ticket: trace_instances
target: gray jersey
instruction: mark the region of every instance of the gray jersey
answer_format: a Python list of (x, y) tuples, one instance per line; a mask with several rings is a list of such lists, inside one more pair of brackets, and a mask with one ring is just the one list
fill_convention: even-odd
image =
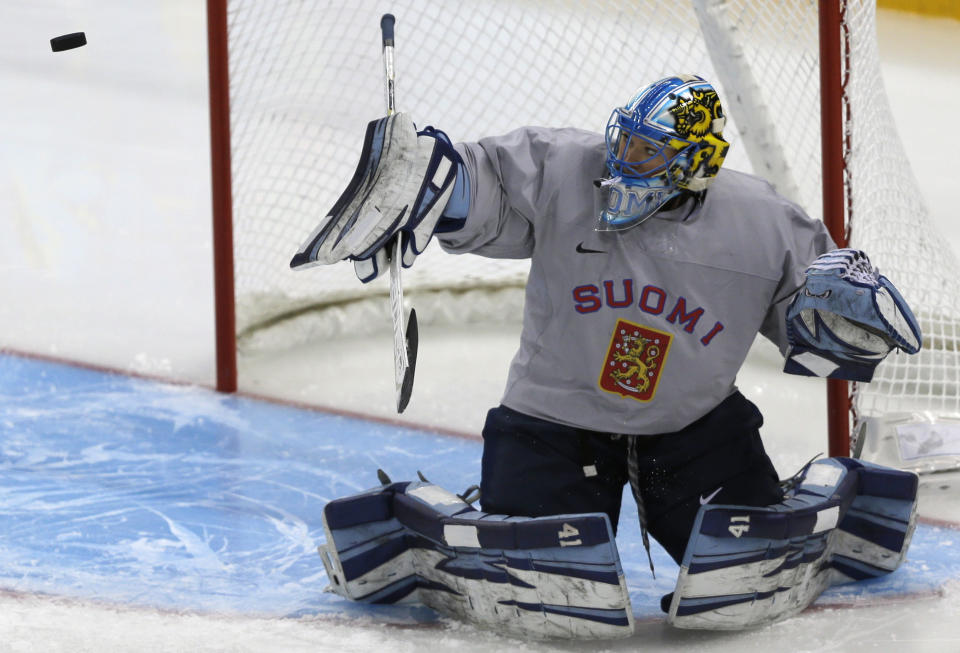
[(707, 413), (735, 391), (735, 378), (758, 331), (786, 350), (784, 314), (789, 300), (802, 283), (806, 266), (820, 254), (835, 247), (822, 223), (808, 218), (800, 208), (776, 194), (765, 181), (740, 172), (721, 170), (700, 205), (692, 200), (624, 232), (597, 232), (592, 180), (603, 176), (605, 150), (602, 135), (575, 129), (523, 128), (499, 137), (458, 145), (472, 181), (470, 207), (464, 228), (438, 237), (445, 250), (501, 258), (531, 258), (520, 347), (512, 362), (503, 404), (520, 412), (564, 424), (604, 432), (651, 434), (677, 431)]

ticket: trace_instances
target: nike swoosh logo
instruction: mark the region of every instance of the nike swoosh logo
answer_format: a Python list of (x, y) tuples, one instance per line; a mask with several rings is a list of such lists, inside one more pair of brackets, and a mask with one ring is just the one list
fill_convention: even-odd
[(721, 486), (705, 498), (701, 495), (699, 499), (701, 506), (708, 503), (722, 490), (722, 486)]
[(588, 249), (583, 247), (583, 243), (581, 241), (576, 247), (576, 252), (581, 253), (606, 253), (605, 251), (599, 250)]

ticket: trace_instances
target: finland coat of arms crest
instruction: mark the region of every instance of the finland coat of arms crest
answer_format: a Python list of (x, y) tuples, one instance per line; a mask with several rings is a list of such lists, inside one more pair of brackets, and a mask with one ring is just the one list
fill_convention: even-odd
[(653, 398), (668, 352), (672, 335), (624, 320), (618, 320), (611, 338), (599, 384), (603, 390), (641, 401), (648, 401)]

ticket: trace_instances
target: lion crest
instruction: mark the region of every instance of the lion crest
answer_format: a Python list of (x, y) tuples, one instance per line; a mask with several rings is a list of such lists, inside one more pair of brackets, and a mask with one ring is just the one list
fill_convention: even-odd
[(600, 379), (600, 385), (603, 390), (641, 401), (648, 401), (652, 399), (664, 364), (672, 335), (623, 320), (619, 320), (613, 333)]
[(711, 132), (714, 119), (723, 117), (718, 95), (715, 90), (697, 89), (691, 89), (693, 100), (687, 100), (678, 97), (676, 104), (668, 110), (675, 120), (675, 130), (683, 138), (695, 141), (699, 141)]

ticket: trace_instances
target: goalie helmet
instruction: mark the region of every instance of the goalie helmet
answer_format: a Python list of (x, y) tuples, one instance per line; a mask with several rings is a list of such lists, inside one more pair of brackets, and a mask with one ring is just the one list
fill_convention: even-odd
[(677, 75), (657, 81), (638, 90), (627, 104), (614, 110), (606, 127), (606, 161), (609, 177), (595, 182), (598, 190), (599, 231), (628, 229), (646, 220), (665, 204), (685, 191), (698, 192), (705, 190), (720, 169), (730, 144), (722, 136), (725, 118), (717, 92), (705, 79), (694, 75)]

